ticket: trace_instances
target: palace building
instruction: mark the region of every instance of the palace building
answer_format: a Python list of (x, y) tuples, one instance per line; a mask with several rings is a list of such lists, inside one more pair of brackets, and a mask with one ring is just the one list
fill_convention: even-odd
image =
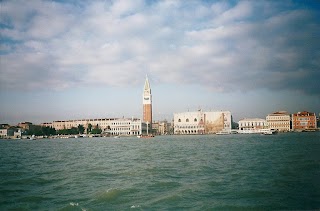
[(231, 133), (231, 119), (232, 119), (230, 111), (215, 111), (205, 112), (201, 110), (197, 110), (199, 111), (192, 112), (174, 113), (174, 134), (179, 134), (183, 135), (188, 134), (213, 134), (221, 132)]
[(278, 111), (267, 115), (266, 120), (270, 129), (273, 129), (281, 132), (285, 132), (290, 131), (290, 124), (291, 118), (289, 113), (285, 111)]
[(152, 125), (152, 97), (151, 90), (148, 78), (146, 75), (146, 80), (144, 85), (143, 96), (143, 122), (144, 122), (151, 126), (150, 127), (149, 129), (151, 130), (152, 128), (151, 123)]
[(316, 115), (317, 114), (306, 111), (301, 111), (303, 112), (299, 112), (292, 115), (292, 129), (295, 131), (312, 130), (316, 129), (317, 128), (316, 119)]
[(269, 129), (268, 126), (267, 122), (265, 119), (255, 118), (246, 118), (244, 119), (243, 119), (238, 122), (239, 126), (238, 134), (239, 133), (244, 133), (248, 134), (255, 133), (262, 133)]

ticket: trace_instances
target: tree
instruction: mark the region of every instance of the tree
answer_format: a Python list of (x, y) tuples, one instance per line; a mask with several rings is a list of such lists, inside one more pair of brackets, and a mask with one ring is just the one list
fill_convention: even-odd
[(35, 125), (31, 125), (29, 129), (25, 131), (25, 134), (28, 135), (45, 136), (56, 135), (56, 130), (54, 128), (46, 126)]
[(87, 129), (87, 133), (90, 133), (92, 129), (92, 127), (91, 123), (89, 123)]
[(58, 130), (57, 133), (61, 135), (67, 135), (68, 134), (68, 130), (66, 129), (60, 129), (62, 130)]
[(102, 132), (103, 131), (99, 128), (98, 124), (93, 128), (95, 129), (92, 129), (91, 133), (94, 134), (101, 134)]
[(79, 134), (83, 134), (85, 130), (84, 126), (79, 124), (78, 126), (78, 130)]
[(79, 133), (78, 130), (78, 128), (74, 127), (70, 128), (72, 129), (62, 129), (57, 131), (58, 134), (65, 135), (75, 135)]
[(55, 128), (51, 127), (50, 128), (50, 135), (56, 135), (56, 132)]
[(69, 132), (67, 133), (74, 135), (78, 134), (79, 133), (78, 128), (74, 127), (73, 127), (67, 131)]
[(30, 127), (27, 133), (29, 135), (41, 136), (44, 135), (42, 127), (38, 125), (32, 125), (32, 127)]

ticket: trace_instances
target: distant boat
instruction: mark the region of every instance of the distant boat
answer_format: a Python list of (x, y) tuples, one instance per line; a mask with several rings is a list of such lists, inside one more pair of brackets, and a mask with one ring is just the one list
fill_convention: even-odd
[(155, 136), (153, 135), (138, 135), (137, 138), (153, 138)]
[(114, 138), (120, 138), (120, 136), (114, 136)]
[(227, 135), (231, 134), (231, 132), (225, 131), (219, 131), (221, 132), (217, 132), (216, 135)]
[(270, 131), (265, 131), (267, 132), (263, 132), (262, 135), (272, 135), (274, 134)]
[(273, 135), (277, 133), (277, 131), (273, 129), (269, 129), (271, 130), (267, 130), (262, 133), (264, 135)]
[(30, 138), (30, 140), (36, 140), (35, 135), (32, 135)]

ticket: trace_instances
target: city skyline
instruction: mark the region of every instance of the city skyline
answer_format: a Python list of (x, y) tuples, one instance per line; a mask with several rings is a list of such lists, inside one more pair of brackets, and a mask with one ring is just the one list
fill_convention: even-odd
[(230, 110), (236, 122), (242, 118), (258, 117), (265, 118), (267, 114), (284, 109), (292, 114), (304, 110), (318, 114), (320, 110), (320, 43), (318, 39), (320, 30), (320, 3), (316, 1), (301, 2), (297, 1), (186, 1), (43, 1), (36, 1), (0, 1), (0, 26), (0, 123), (14, 124), (26, 121), (37, 123), (60, 120), (94, 118), (135, 117), (142, 118), (142, 101), (141, 97), (146, 73), (152, 85), (152, 107), (154, 120), (172, 120), (174, 113), (202, 109), (207, 111), (214, 110)]

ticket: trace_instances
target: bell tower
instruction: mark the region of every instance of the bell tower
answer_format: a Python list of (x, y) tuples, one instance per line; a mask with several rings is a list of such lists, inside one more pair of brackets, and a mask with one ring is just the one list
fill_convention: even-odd
[(145, 85), (144, 83), (143, 100), (143, 122), (145, 122), (149, 124), (151, 127), (152, 121), (152, 99), (151, 90), (148, 78), (146, 75)]

